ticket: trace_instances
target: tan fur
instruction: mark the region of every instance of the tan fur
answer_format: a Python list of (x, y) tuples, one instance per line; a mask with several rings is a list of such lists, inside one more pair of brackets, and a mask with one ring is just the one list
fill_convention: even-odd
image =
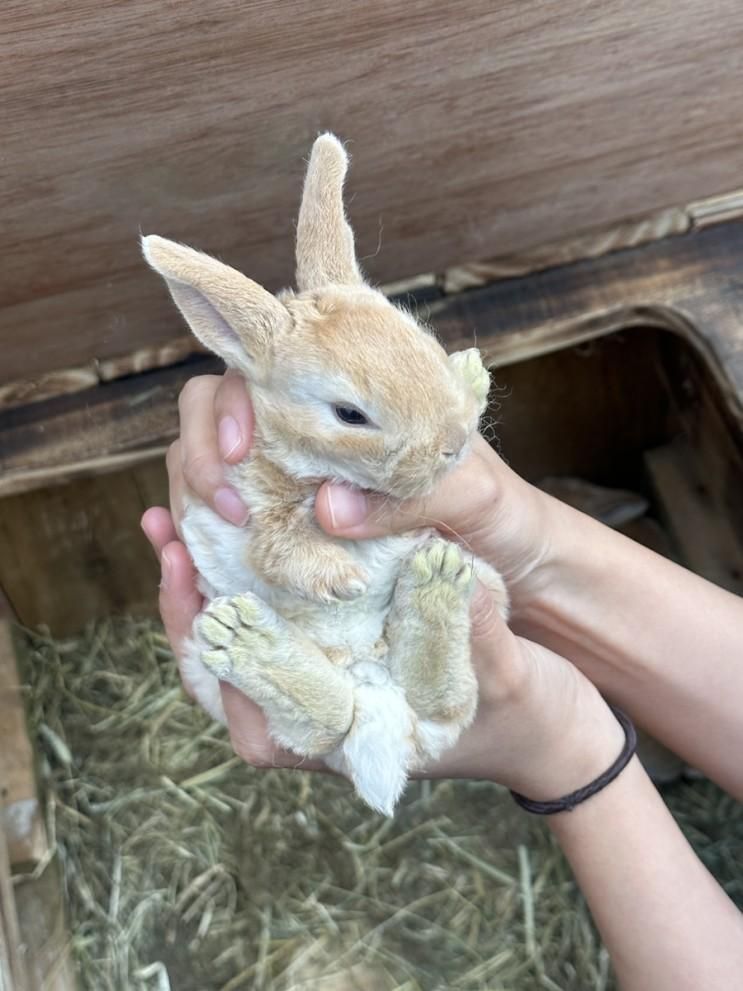
[[(197, 336), (248, 379), (255, 415), (252, 458), (230, 470), (229, 479), (252, 510), (247, 529), (232, 528), (195, 501), (184, 519), (184, 533), (211, 600), (196, 623), (192, 671), (203, 680), (203, 668), (235, 684), (264, 707), (274, 737), (300, 755), (323, 755), (329, 765), (348, 773), (368, 803), (391, 812), (411, 767), (435, 758), (474, 717), (478, 691), (469, 656), (469, 607), (474, 567), (458, 547), (424, 531), (360, 543), (331, 538), (318, 527), (313, 500), (323, 479), (340, 480), (399, 499), (426, 494), (465, 453), (487, 401), (489, 377), (475, 348), (449, 357), (430, 331), (363, 281), (341, 199), (348, 157), (332, 135), (318, 137), (310, 159), (297, 228), (297, 292), (287, 290), (274, 297), (240, 273), (189, 248), (151, 237), (144, 239), (144, 256), (165, 278), (174, 299)], [(507, 596), (500, 576), (491, 572), (488, 583), (507, 612)], [(204, 702), (218, 713), (218, 685), (204, 682)], [(361, 425), (344, 422), (343, 408), (364, 414)]]
[(313, 643), (302, 638), (261, 601), (252, 596), (240, 596), (230, 599), (215, 599), (199, 621), (199, 634), (206, 648), (204, 659), (214, 671), (236, 683), (258, 703), (275, 712), (290, 723), (302, 720), (307, 752), (320, 755), (332, 750), (350, 729), (353, 718), (353, 697), (350, 684)]
[(314, 144), (306, 177), (297, 225), (297, 285), (301, 291), (319, 289), (329, 285), (360, 285), (363, 280), (356, 261), (353, 232), (345, 217), (342, 192), (347, 168), (347, 158), (333, 135), (326, 134), (319, 137)]
[(330, 540), (318, 526), (313, 510), (313, 497), (319, 481), (299, 482), (267, 459), (258, 440), (252, 458), (235, 471), (238, 488), (251, 491), (251, 540), (246, 550), (249, 563), (260, 577), (267, 583), (291, 590), (301, 597), (320, 602), (328, 602), (352, 597), (364, 591), (367, 579), (365, 574), (345, 549)]
[[(473, 573), (472, 564), (465, 561), (458, 546), (436, 538), (415, 553), (397, 583), (393, 605), (387, 622), (388, 640), (392, 645), (388, 657), (388, 663), (395, 679), (404, 687), (407, 697), (417, 712), (426, 718), (468, 723), (473, 716), (476, 699), (476, 685), (469, 658), (469, 596)], [(418, 621), (411, 623), (410, 616), (415, 616)]]

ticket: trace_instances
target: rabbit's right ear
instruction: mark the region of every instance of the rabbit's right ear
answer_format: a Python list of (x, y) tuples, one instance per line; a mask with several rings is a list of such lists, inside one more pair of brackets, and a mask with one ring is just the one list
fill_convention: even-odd
[(321, 289), (329, 285), (361, 285), (364, 281), (356, 259), (353, 232), (345, 216), (343, 200), (343, 187), (348, 165), (348, 157), (341, 142), (331, 133), (323, 133), (314, 141), (306, 176), (298, 220), (296, 241), (297, 285), (300, 291)]
[(155, 235), (142, 238), (143, 254), (149, 265), (165, 279), (174, 300), (196, 337), (208, 348), (224, 360), (228, 366), (238, 369), (258, 381), (267, 368), (274, 336), (290, 326), (291, 319), (284, 305), (265, 289), (236, 270), (201, 252)]

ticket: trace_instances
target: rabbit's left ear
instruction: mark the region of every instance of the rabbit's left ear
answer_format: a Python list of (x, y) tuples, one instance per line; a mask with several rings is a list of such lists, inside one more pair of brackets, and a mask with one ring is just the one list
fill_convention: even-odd
[(228, 366), (239, 369), (254, 380), (259, 380), (269, 367), (274, 336), (291, 325), (290, 315), (282, 303), (265, 289), (236, 270), (201, 252), (155, 235), (142, 238), (142, 249), (146, 260), (165, 280), (175, 302), (195, 335), (205, 346), (223, 359)]
[(296, 257), (297, 265), (296, 277), (298, 289), (302, 291), (319, 289), (329, 285), (362, 285), (364, 281), (355, 256), (354, 235), (345, 215), (343, 201), (343, 186), (348, 166), (348, 157), (340, 141), (332, 134), (326, 133), (319, 136), (314, 143), (306, 176), (297, 226)]

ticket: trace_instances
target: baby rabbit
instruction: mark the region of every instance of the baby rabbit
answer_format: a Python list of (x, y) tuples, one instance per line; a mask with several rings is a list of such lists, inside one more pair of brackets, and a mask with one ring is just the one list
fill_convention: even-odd
[(489, 377), (475, 348), (448, 356), (429, 331), (365, 282), (355, 256), (353, 233), (345, 217), (342, 194), (348, 159), (339, 140), (324, 133), (313, 144), (297, 226), (297, 290), (273, 295), (229, 266), (194, 250), (154, 235), (143, 238), (144, 258), (166, 281), (173, 299), (198, 339), (246, 378), (255, 414), (255, 434), (250, 458), (230, 470), (229, 480), (252, 511), (246, 529), (227, 523), (194, 497), (189, 500), (182, 523), (183, 536), (196, 566), (207, 603), (195, 623), (185, 662), (186, 674), (200, 702), (214, 718), (224, 720), (218, 679), (234, 684), (263, 708), (275, 741), (302, 756), (320, 758), (352, 780), (359, 795), (374, 809), (391, 815), (409, 775), (450, 748), (474, 717), (478, 691), (470, 661), (469, 610), (474, 568), (497, 595), (505, 615), (508, 597), (499, 575), (429, 529), (361, 542), (331, 538), (318, 527), (313, 512), (315, 494), (325, 479), (342, 481), (399, 499), (424, 495), (465, 455), (487, 401)]

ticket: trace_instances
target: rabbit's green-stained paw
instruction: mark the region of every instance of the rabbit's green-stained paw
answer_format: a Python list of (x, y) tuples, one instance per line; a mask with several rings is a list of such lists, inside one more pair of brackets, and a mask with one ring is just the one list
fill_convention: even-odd
[(265, 604), (253, 596), (242, 595), (229, 598), (217, 598), (210, 603), (196, 620), (195, 632), (202, 645), (202, 660), (213, 673), (223, 680), (232, 680), (231, 676), (234, 670), (244, 665), (247, 654), (252, 662), (261, 660), (274, 650), (276, 643), (276, 630), (272, 629), (274, 614)]
[(483, 364), (479, 350), (475, 347), (451, 355), (450, 360), (470, 387), (477, 400), (483, 407), (486, 403), (490, 387), (490, 374)]
[(477, 687), (470, 661), (469, 632), (469, 604), (473, 586), (473, 563), (466, 559), (459, 545), (434, 536), (410, 556), (396, 584), (392, 608), (385, 632), (389, 647), (388, 663), (394, 678), (403, 688), (410, 705), (419, 716), (461, 727), (469, 722), (476, 707)]
[(473, 579), (473, 565), (465, 559), (460, 548), (454, 543), (434, 537), (413, 555), (408, 578), (410, 586), (409, 592), (414, 603), (418, 608), (427, 612), (450, 610), (469, 598)]

